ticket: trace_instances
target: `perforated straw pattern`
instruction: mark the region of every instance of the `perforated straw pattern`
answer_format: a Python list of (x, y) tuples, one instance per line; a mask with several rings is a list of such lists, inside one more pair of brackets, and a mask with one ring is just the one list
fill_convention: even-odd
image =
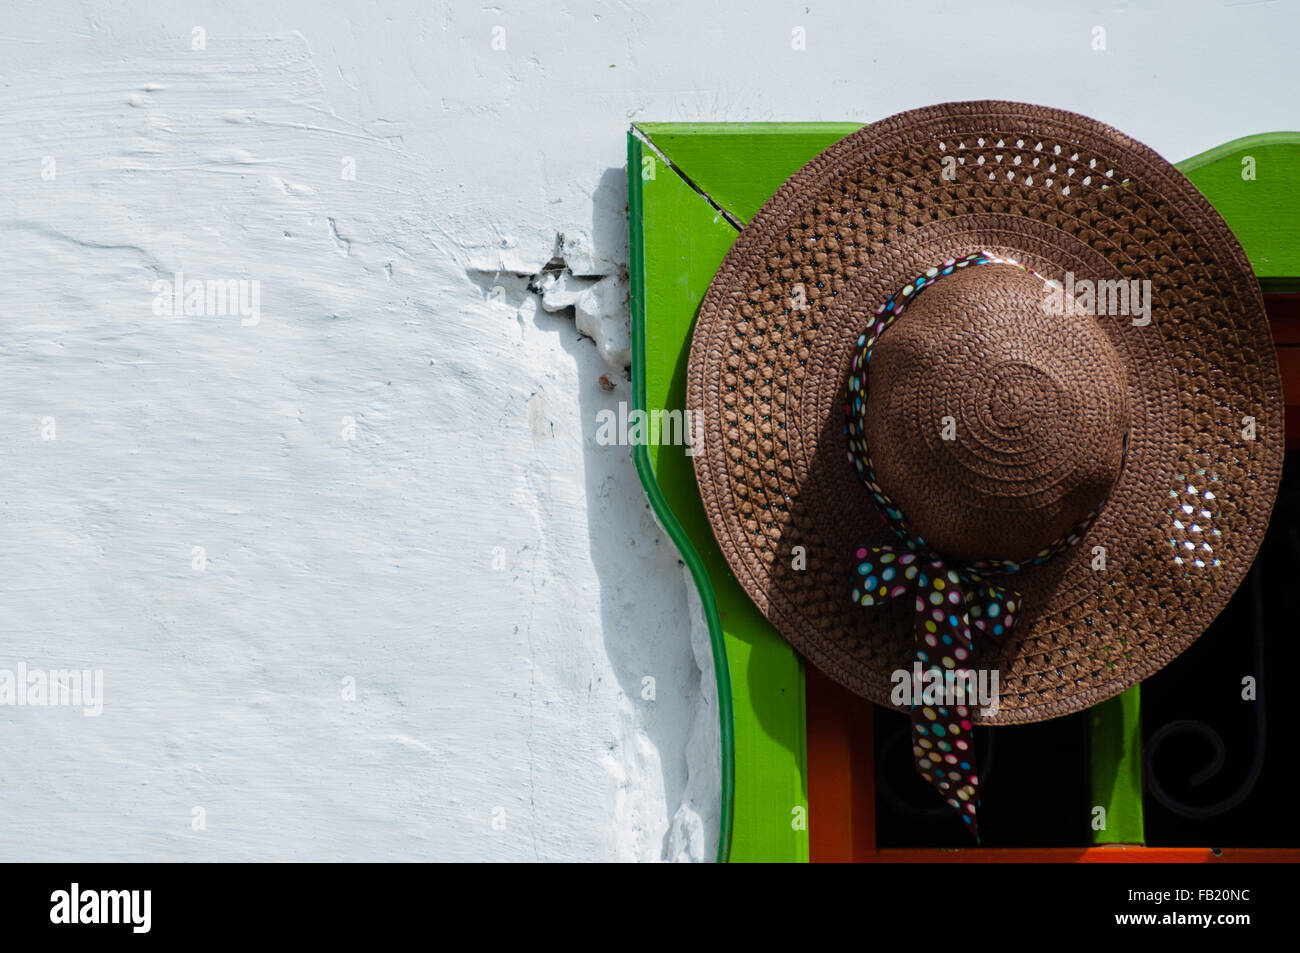
[[(999, 669), (1000, 708), (986, 723), (1027, 722), (1076, 711), (1115, 694), (1169, 662), (1199, 635), (1225, 604), (1253, 561), (1276, 495), (1283, 447), (1281, 387), (1260, 293), (1244, 254), (1221, 218), (1185, 178), (1151, 150), (1101, 123), (1071, 113), (1011, 103), (952, 103), (900, 114), (843, 139), (794, 175), (746, 227), (721, 267), (702, 306), (689, 358), (687, 403), (705, 420), (705, 445), (694, 459), (704, 504), (718, 542), (743, 587), (784, 636), (822, 670), (857, 693), (888, 705), (891, 672), (909, 668), (914, 637), (904, 606), (865, 613), (844, 596), (858, 546), (892, 542), (846, 457), (843, 413), (854, 346), (877, 304), (936, 262), (987, 250), (1052, 279), (1151, 281), (1152, 321), (1136, 327), (1128, 317), (1095, 318), (1115, 356), (1129, 423), (1128, 456), (1101, 514), (1077, 547), (1014, 578), (1025, 600), (1014, 632), (1002, 646), (979, 645), (973, 667)], [(1195, 514), (1183, 513), (1188, 484), (1200, 494)], [(1194, 524), (1177, 517), (1211, 512)]]

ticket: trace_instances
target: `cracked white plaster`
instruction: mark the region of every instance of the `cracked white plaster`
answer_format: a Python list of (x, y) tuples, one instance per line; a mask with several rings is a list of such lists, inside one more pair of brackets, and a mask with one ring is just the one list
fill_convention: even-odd
[[(630, 339), (630, 284), (626, 262), (614, 262), (594, 257), (588, 250), (591, 240), (582, 234), (574, 238), (561, 234), (556, 237), (554, 253), (543, 266), (532, 271), (516, 269), (523, 259), (513, 257), (516, 268), (508, 268), (502, 255), (492, 265), (491, 256), (481, 257), (468, 271), (469, 276), (490, 301), (503, 304), (523, 318), (538, 306), (550, 313), (573, 313), (575, 328), (584, 336), (592, 340), (599, 355), (613, 371), (627, 372), (631, 362)], [(522, 292), (532, 293), (536, 299), (525, 298)]]

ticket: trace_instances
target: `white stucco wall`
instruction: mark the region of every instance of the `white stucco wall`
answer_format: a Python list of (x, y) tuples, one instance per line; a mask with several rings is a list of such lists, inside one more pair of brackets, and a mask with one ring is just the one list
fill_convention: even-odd
[[(711, 859), (717, 820), (711, 675), (678, 557), (647, 509), (627, 449), (595, 444), (596, 411), (628, 400), (624, 131), (633, 120), (864, 120), (947, 99), (994, 97), (1038, 101), (1095, 115), (1178, 160), (1238, 135), (1300, 127), (1295, 42), (1300, 8), (1277, 3), (1077, 3), (1045, 16), (1042, 3), (749, 3), (730, 13), (696, 2), (371, 3), (10, 0), (0, 30), (0, 405), (0, 670), (88, 669), (103, 672), (102, 714), (33, 704), (0, 706), (0, 860), (166, 859)], [(168, 314), (158, 284), (187, 279), (258, 281), (258, 315)], [(558, 251), (568, 268), (535, 292), (528, 283)]]

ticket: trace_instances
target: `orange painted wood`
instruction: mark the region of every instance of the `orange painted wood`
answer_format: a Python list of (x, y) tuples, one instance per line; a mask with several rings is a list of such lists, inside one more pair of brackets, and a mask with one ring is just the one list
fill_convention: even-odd
[(1300, 347), (1294, 346), (1277, 347), (1278, 360), (1281, 373), (1284, 397), (1288, 410), (1300, 407)]
[(1265, 293), (1265, 304), (1277, 352), (1286, 409), (1285, 429), (1288, 448), (1295, 449), (1300, 448), (1300, 293)]
[(1219, 863), (1300, 862), (1300, 850), (1259, 848), (1224, 848), (1217, 857), (1209, 848), (1158, 848), (1122, 845), (1110, 845), (1088, 848), (970, 849), (880, 849), (871, 860), (875, 862), (914, 863), (1133, 863)]
[(1300, 346), (1284, 346), (1276, 348), (1286, 410), (1286, 434), (1289, 447), (1296, 447), (1295, 441), (1300, 434)]
[(1285, 426), (1288, 448), (1300, 448), (1300, 346), (1282, 346), (1277, 348), (1277, 354), (1285, 404)]
[(875, 831), (873, 721), (873, 705), (834, 682), (810, 664), (805, 664), (805, 682), (810, 860), (814, 862), (845, 862), (866, 860), (875, 853)]
[(1300, 293), (1267, 293), (1264, 295), (1266, 308), (1274, 340), (1279, 346), (1290, 345), (1300, 345)]

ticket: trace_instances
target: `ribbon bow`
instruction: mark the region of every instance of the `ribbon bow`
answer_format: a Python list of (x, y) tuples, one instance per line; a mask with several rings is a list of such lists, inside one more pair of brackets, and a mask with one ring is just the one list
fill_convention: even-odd
[[(853, 601), (867, 607), (892, 599), (913, 595), (916, 670), (925, 674), (913, 679), (909, 695), (912, 715), (912, 749), (918, 771), (962, 817), (978, 843), (979, 777), (972, 732), (971, 708), (981, 700), (975, 690), (977, 676), (970, 663), (973, 653), (973, 630), (999, 643), (1010, 632), (1020, 601), (1019, 594), (987, 582), (976, 570), (934, 554), (922, 555), (900, 546), (859, 547)], [(929, 682), (930, 687), (922, 690), (917, 681)]]

